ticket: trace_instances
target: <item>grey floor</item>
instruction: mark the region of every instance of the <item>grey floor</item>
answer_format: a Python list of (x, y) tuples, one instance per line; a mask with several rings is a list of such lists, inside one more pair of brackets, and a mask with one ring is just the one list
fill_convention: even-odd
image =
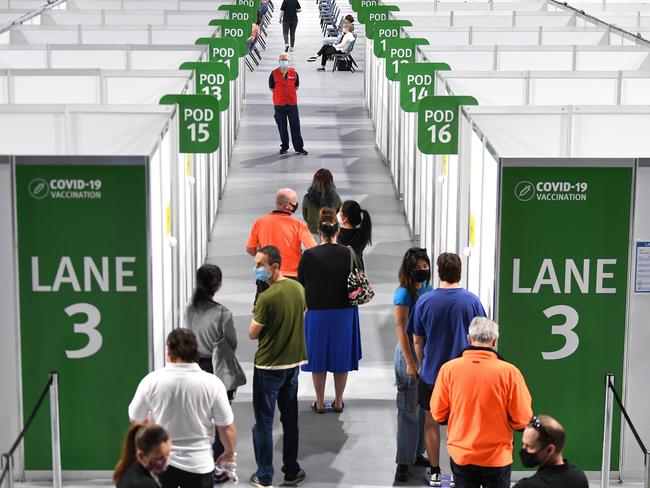
[[(411, 244), (399, 201), (395, 197), (388, 169), (380, 160), (374, 148), (374, 133), (363, 102), (363, 72), (316, 72), (317, 63), (307, 63), (306, 59), (320, 48), (321, 37), (316, 6), (312, 0), (303, 0), (292, 63), (300, 75), (299, 103), (302, 131), (309, 156), (278, 155), (279, 139), (273, 116), (273, 108), (267, 83), (269, 72), (277, 66), (277, 55), (284, 49), (276, 11), (262, 65), (253, 73), (247, 73), (245, 107), (227, 186), (210, 243), (208, 261), (218, 264), (224, 272), (224, 286), (215, 298), (233, 310), (240, 342), (238, 354), (249, 377), (249, 383), (238, 391), (234, 406), (238, 431), (239, 470), (242, 485), (255, 469), (251, 437), (253, 421), (251, 379), (256, 343), (247, 339), (246, 328), (251, 316), (253, 294), (252, 259), (244, 251), (247, 236), (254, 219), (272, 209), (275, 190), (287, 186), (296, 189), (301, 199), (317, 169), (327, 167), (333, 172), (338, 190), (343, 199), (355, 199), (371, 212), (373, 220), (373, 246), (366, 251), (367, 273), (377, 292), (376, 299), (361, 308), (361, 321), (363, 356), (358, 372), (351, 373), (345, 397), (346, 409), (342, 414), (315, 415), (309, 407), (314, 398), (310, 375), (302, 374), (300, 378), (300, 462), (308, 475), (303, 485), (312, 488), (389, 486), (393, 485), (395, 446), (395, 393), (393, 372), (394, 330), (392, 310), (392, 296), (397, 284), (397, 272), (402, 254)], [(275, 422), (275, 470), (281, 467), (281, 427)], [(363, 67), (363, 32), (356, 31), (360, 35), (354, 54), (359, 66)], [(414, 469), (410, 486), (423, 486), (423, 470)], [(75, 487), (108, 486), (109, 481), (65, 483)], [(442, 470), (449, 474), (448, 459), (443, 451)], [(334, 395), (330, 378), (327, 389), (327, 399)], [(282, 478), (276, 473), (275, 486)], [(24, 487), (44, 484), (18, 484)], [(618, 486), (642, 486), (633, 483)]]

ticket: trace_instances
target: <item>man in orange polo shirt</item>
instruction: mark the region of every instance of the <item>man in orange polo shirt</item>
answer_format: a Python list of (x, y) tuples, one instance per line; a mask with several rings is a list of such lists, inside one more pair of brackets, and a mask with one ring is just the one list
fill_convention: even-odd
[(436, 422), (447, 425), (448, 448), (456, 488), (509, 488), (513, 458), (513, 430), (523, 430), (528, 424), (532, 416), (531, 397), (523, 376), (517, 368), (500, 357), (495, 349), (499, 335), (498, 324), (484, 317), (475, 317), (470, 325), (468, 338), (470, 345), (459, 358), (450, 361), (443, 365), (439, 372), (430, 403), (431, 414)]
[[(312, 234), (305, 223), (293, 217), (298, 207), (298, 197), (296, 192), (289, 188), (282, 188), (276, 194), (275, 210), (257, 219), (252, 228), (246, 246), (246, 252), (254, 257), (258, 250), (269, 245), (275, 246), (281, 253), (281, 273), (286, 277), (296, 279), (298, 266), (302, 253), (303, 246), (306, 250), (317, 245)], [(269, 287), (266, 281), (257, 279), (257, 294)]]

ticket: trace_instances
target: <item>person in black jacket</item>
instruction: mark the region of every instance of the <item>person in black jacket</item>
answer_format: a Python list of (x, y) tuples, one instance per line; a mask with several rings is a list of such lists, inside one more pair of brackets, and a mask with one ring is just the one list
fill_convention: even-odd
[(533, 476), (521, 480), (515, 484), (515, 488), (549, 488), (553, 487), (572, 488), (589, 488), (588, 481), (583, 471), (578, 466), (571, 463), (562, 456), (565, 443), (565, 431), (562, 425), (554, 418), (544, 415), (540, 415), (533, 418), (524, 431), (522, 439), (523, 445), (519, 453), (523, 466), (528, 467), (540, 466), (538, 470)]
[(358, 262), (360, 269), (365, 270), (365, 264), (363, 258), (363, 252), (367, 245), (372, 245), (371, 239), (372, 229), (372, 225), (370, 215), (367, 210), (361, 208), (358, 202), (351, 200), (346, 200), (342, 205), (337, 217), (340, 228), (340, 232), (338, 238), (339, 243), (353, 248), (356, 253)]
[(166, 470), (171, 450), (171, 440), (169, 435), (163, 427), (158, 424), (134, 422), (127, 432), (123, 447), (121, 459), (117, 463), (113, 476), (117, 488), (159, 488), (162, 486), (157, 476)]

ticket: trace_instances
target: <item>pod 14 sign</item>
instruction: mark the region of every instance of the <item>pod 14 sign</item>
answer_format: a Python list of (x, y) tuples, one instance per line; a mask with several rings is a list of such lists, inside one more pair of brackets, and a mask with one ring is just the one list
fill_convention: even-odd
[[(140, 379), (148, 370), (148, 289), (146, 188), (144, 158), (137, 158), (137, 166), (125, 160), (102, 167), (97, 158), (88, 159), (89, 165), (42, 164), (46, 158), (24, 158), (16, 157), (16, 203), (18, 243), (23, 410), (24, 418), (30, 415), (51, 370), (57, 370), (60, 376), (60, 420), (62, 467), (67, 470), (112, 470), (128, 424), (127, 407)], [(39, 412), (25, 438), (25, 461), (27, 470), (50, 470), (51, 465), (49, 415), (46, 407)]]
[[(532, 394), (535, 412), (547, 412), (560, 419), (571, 436), (571, 460), (586, 470), (599, 470), (601, 460), (604, 378), (605, 372), (612, 372), (622, 380), (626, 317), (632, 169), (628, 167), (551, 167), (513, 167), (510, 162), (502, 170), (501, 212), (499, 266), (498, 319), (501, 328), (499, 351), (522, 370)], [(618, 434), (615, 432), (612, 459), (617, 460)]]

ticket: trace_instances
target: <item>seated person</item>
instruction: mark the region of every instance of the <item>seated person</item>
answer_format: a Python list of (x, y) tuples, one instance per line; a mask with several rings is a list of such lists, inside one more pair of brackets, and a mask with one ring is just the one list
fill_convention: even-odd
[(333, 45), (323, 45), (316, 55), (321, 56), (321, 65), (316, 69), (319, 71), (324, 71), (327, 60), (332, 54), (347, 54), (353, 41), (356, 39), (353, 33), (354, 29), (354, 25), (346, 22), (343, 27), (343, 36), (341, 42)]
[(252, 49), (256, 41), (260, 34), (260, 29), (259, 18), (258, 21), (257, 21), (252, 24), (252, 28), (251, 35), (247, 40), (249, 53)]
[[(325, 45), (331, 45), (336, 43), (340, 43), (344, 34), (341, 25), (341, 29), (334, 27), (327, 30), (333, 32), (339, 31), (339, 34), (336, 36), (327, 36), (323, 39), (322, 44)], [(354, 17), (348, 14), (344, 18), (344, 23), (354, 24)], [(316, 56), (314, 60), (318, 57)]]

